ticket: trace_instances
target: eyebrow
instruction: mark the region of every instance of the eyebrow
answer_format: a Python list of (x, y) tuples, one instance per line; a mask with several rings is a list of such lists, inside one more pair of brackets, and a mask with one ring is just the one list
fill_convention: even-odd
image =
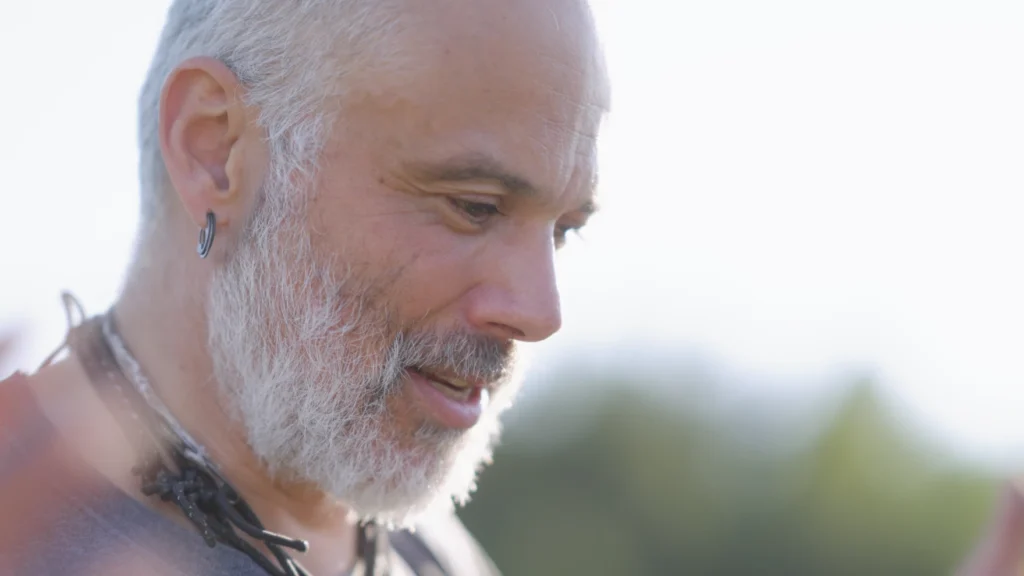
[(422, 176), (435, 181), (455, 182), (478, 181), (490, 181), (498, 184), (509, 193), (514, 195), (528, 197), (539, 195), (539, 189), (526, 178), (516, 174), (505, 167), (495, 159), (485, 155), (476, 154), (467, 156), (458, 157), (437, 163), (417, 163), (412, 166), (415, 172)]
[[(434, 181), (453, 182), (486, 181), (497, 183), (511, 195), (523, 197), (536, 197), (540, 195), (540, 189), (529, 180), (507, 168), (494, 158), (483, 154), (473, 154), (457, 157), (436, 163), (416, 163), (411, 165), (412, 169), (421, 176)], [(577, 210), (588, 215), (595, 213), (599, 208), (592, 196)], [(596, 187), (596, 178), (591, 184), (591, 193)]]
[(592, 176), (589, 182), (588, 199), (577, 209), (588, 217), (589, 217), (600, 211), (600, 204), (595, 196), (598, 189), (598, 174), (595, 172)]

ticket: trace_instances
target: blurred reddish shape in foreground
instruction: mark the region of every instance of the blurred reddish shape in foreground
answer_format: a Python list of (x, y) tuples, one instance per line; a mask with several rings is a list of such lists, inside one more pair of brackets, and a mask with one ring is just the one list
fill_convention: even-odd
[(16, 333), (12, 333), (8, 334), (0, 333), (0, 378), (5, 377), (2, 371), (4, 365), (11, 360), (15, 343), (17, 339)]
[(1022, 569), (1021, 560), (1024, 553), (1024, 479), (1019, 479), (1014, 482), (1008, 483), (998, 501), (989, 524), (982, 534), (974, 551), (956, 576), (1018, 576), (1024, 573)]

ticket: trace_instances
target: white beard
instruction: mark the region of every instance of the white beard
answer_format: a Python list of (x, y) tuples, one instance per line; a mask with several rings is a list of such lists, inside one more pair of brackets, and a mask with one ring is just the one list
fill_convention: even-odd
[[(214, 361), (214, 374), (227, 410), (244, 428), (249, 445), (274, 479), (312, 483), (344, 503), (359, 518), (376, 520), (392, 526), (409, 524), (424, 514), (465, 502), (475, 487), (476, 473), (489, 459), (500, 432), (499, 414), (510, 406), (519, 382), (511, 377), (509, 349), (491, 340), (463, 333), (443, 335), (423, 330), (408, 332), (393, 324), (386, 308), (371, 297), (385, 287), (331, 276), (331, 262), (316, 259), (308, 234), (285, 209), (263, 205), (247, 229), (248, 233), (223, 269), (217, 270), (211, 283), (208, 308), (209, 347)], [(393, 423), (385, 401), (404, 386), (404, 369), (413, 365), (444, 366), (463, 374), (500, 380), (480, 421), (470, 430), (445, 430), (425, 425), (413, 434), (401, 433)]]

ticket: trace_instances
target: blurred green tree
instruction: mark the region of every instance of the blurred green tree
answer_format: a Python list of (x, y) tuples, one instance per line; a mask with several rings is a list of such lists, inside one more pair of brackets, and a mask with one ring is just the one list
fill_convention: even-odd
[[(484, 473), (478, 495), (460, 514), (508, 576), (616, 575), (871, 575), (928, 576), (949, 573), (973, 541), (995, 495), (995, 481), (926, 446), (881, 403), (870, 382), (856, 383), (818, 434), (795, 450), (786, 448), (762, 427), (751, 432), (736, 413), (714, 416), (633, 391), (651, 389), (624, 378), (617, 385), (574, 383), (573, 390), (601, 391), (591, 404), (554, 395), (540, 408), (513, 423), (492, 467)], [(566, 417), (579, 421), (571, 428), (558, 425)]]

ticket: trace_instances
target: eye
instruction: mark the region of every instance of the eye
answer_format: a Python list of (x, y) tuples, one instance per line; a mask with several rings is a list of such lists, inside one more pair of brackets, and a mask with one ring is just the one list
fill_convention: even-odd
[(501, 214), (499, 206), (495, 203), (477, 201), (456, 197), (449, 197), (448, 200), (451, 205), (474, 223), (479, 225), (485, 223), (491, 218)]

